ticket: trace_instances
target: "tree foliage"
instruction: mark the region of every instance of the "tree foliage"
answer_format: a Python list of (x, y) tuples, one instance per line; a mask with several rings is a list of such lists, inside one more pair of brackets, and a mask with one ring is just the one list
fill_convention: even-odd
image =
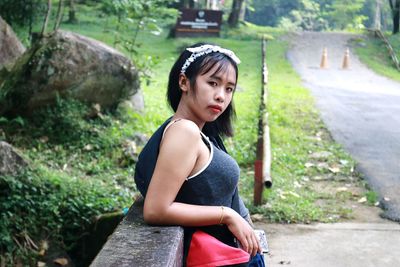
[[(247, 10), (246, 15), (246, 20), (260, 25), (275, 26), (281, 26), (290, 29), (319, 30), (332, 29), (349, 29), (368, 27), (374, 27), (377, 23), (382, 26), (383, 30), (394, 28), (396, 30), (396, 25), (399, 21), (399, 17), (395, 17), (399, 9), (395, 7), (400, 4), (400, 0), (304, 0), (253, 0), (252, 10)], [(391, 13), (390, 5), (393, 8)]]
[[(151, 76), (151, 68), (157, 63), (157, 59), (150, 56), (140, 55), (138, 53), (138, 49), (141, 45), (137, 40), (139, 32), (145, 29), (155, 35), (158, 35), (162, 32), (163, 20), (169, 18), (176, 19), (177, 14), (177, 10), (169, 8), (169, 5), (176, 1), (173, 0), (103, 0), (101, 9), (103, 13), (109, 16), (113, 16), (117, 19), (116, 26), (114, 30), (114, 46), (119, 46), (121, 47), (131, 54), (133, 60), (139, 69), (141, 76), (146, 82), (150, 82)], [(134, 34), (127, 36), (120, 33), (126, 32), (126, 30), (131, 30)]]
[(18, 26), (29, 26), (29, 33), (31, 33), (34, 23), (38, 20), (42, 18), (44, 13), (46, 9), (46, 1), (38, 0), (21, 0), (17, 1), (13, 0), (0, 0), (0, 16), (9, 24), (13, 27)]
[(360, 14), (361, 9), (365, 3), (365, 0), (334, 0), (332, 4), (332, 10), (329, 15), (333, 28), (338, 29), (354, 28), (358, 28), (362, 27), (364, 21), (367, 17), (364, 15)]
[(317, 3), (310, 0), (300, 0), (299, 3), (300, 9), (296, 9), (291, 11), (288, 16), (283, 17), (280, 21), (280, 25), (281, 27), (293, 30), (301, 29), (308, 30), (317, 31), (324, 30), (328, 28), (328, 23), (322, 16), (320, 10), (320, 5)]

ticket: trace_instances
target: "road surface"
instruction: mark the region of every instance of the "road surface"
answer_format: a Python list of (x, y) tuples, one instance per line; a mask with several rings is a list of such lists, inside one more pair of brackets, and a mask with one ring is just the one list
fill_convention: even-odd
[[(350, 34), (305, 32), (291, 36), (291, 46), (287, 55), (291, 63), (302, 78), (305, 87), (310, 89), (315, 98), (323, 120), (334, 138), (339, 143), (349, 152), (358, 163), (357, 167), (371, 186), (380, 196), (382, 205), (385, 210), (384, 216), (389, 219), (400, 222), (400, 83), (378, 75), (371, 71), (357, 59), (350, 46), (349, 69), (341, 69), (345, 53), (349, 40), (355, 36)], [(327, 69), (321, 69), (320, 65), (324, 48), (327, 48)]]

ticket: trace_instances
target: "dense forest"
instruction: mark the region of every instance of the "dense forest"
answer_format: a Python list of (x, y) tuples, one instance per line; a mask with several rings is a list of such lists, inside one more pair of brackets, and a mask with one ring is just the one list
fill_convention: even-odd
[[(75, 22), (76, 18), (75, 4), (88, 4), (96, 5), (102, 2), (103, 8), (111, 13), (120, 15), (130, 12), (123, 6), (133, 6), (136, 11), (143, 10), (152, 11), (160, 7), (171, 8), (203, 8), (223, 10), (228, 17), (227, 21), (232, 26), (236, 26), (241, 21), (248, 21), (260, 25), (283, 28), (289, 30), (310, 30), (314, 31), (333, 30), (354, 30), (366, 28), (376, 28), (395, 33), (399, 33), (400, 13), (400, 0), (278, 0), (170, 0), (166, 1), (154, 0), (143, 1), (123, 0), (64, 0), (64, 4), (69, 10), (68, 22)], [(46, 6), (53, 1), (35, 0), (22, 0), (18, 1), (6, 0), (0, 0), (0, 15), (11, 24), (33, 25), (34, 21), (42, 18), (46, 10)], [(148, 15), (153, 12), (143, 12)]]

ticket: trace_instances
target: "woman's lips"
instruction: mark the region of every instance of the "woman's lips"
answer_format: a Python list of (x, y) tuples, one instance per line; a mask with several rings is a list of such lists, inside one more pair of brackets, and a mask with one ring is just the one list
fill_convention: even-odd
[(220, 113), (222, 111), (222, 107), (217, 105), (212, 105), (208, 107), (210, 108), (212, 112), (216, 113)]

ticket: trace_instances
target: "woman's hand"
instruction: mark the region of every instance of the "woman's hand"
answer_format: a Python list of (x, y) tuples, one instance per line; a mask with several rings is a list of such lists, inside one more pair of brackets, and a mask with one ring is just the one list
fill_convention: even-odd
[(227, 225), (228, 228), (241, 244), (243, 249), (247, 252), (253, 257), (257, 252), (261, 252), (261, 248), (257, 237), (253, 229), (248, 222), (237, 213), (237, 212), (230, 208), (224, 207), (225, 213), (223, 223)]

